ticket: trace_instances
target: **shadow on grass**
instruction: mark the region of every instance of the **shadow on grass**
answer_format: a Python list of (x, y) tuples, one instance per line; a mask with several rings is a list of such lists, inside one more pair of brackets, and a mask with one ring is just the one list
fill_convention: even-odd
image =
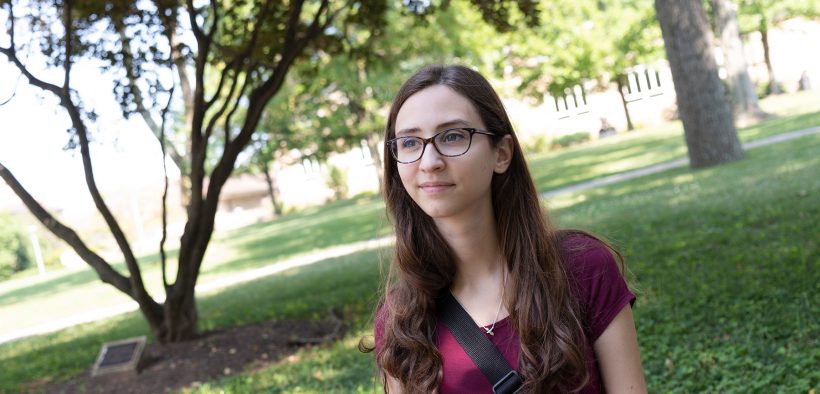
[(820, 126), (820, 112), (815, 112), (798, 115), (782, 117), (774, 117), (758, 124), (743, 128), (738, 130), (738, 134), (744, 142), (787, 132), (796, 131), (814, 127)]
[(750, 151), (746, 160), (702, 170), (678, 169), (586, 192), (587, 200), (553, 212), (561, 226), (592, 228), (616, 241), (628, 257), (628, 265), (637, 278), (638, 298), (635, 314), (647, 379), (652, 392), (722, 392), (745, 391), (777, 391), (806, 392), (817, 383), (806, 379), (816, 369), (811, 363), (818, 356), (816, 334), (820, 328), (810, 306), (817, 301), (818, 272), (815, 266), (820, 259), (816, 227), (820, 206), (816, 203), (820, 188), (816, 169), (820, 167), (820, 136), (814, 135)]
[(322, 207), (313, 208), (288, 217), (236, 231), (221, 236), (221, 243), (231, 248), (236, 252), (236, 256), (224, 264), (205, 265), (204, 274), (214, 275), (262, 266), (277, 260), (320, 249), (372, 239), (386, 235), (390, 230), (384, 211), (384, 206), (379, 197), (364, 197), (332, 203)]
[[(201, 332), (282, 319), (297, 319), (320, 320), (326, 318), (328, 310), (334, 309), (351, 318), (345, 323), (352, 327), (363, 327), (371, 315), (378, 292), (380, 276), (378, 262), (385, 251), (373, 250), (331, 259), (230, 287), (215, 293), (200, 295), (198, 299), (200, 320), (198, 326)], [(91, 366), (103, 342), (141, 335), (152, 336), (141, 315), (135, 312), (102, 321), (77, 326), (58, 332), (0, 345), (0, 365), (3, 371), (0, 392), (20, 392), (24, 386), (36, 381), (39, 386), (76, 375)]]
[(612, 144), (591, 146), (579, 151), (570, 151), (532, 159), (529, 163), (532, 170), (534, 181), (540, 193), (581, 182), (679, 158), (686, 153), (682, 137), (678, 135), (654, 135), (641, 138), (639, 142), (631, 139)]
[[(687, 153), (682, 127), (678, 123), (675, 129), (660, 131), (650, 131), (644, 134), (641, 130), (623, 135), (627, 138), (613, 142), (602, 141), (597, 144), (531, 157), (529, 161), (535, 183), (540, 193), (586, 181), (685, 157)], [(738, 130), (739, 137), (745, 142), (780, 134), (820, 126), (820, 112), (791, 116), (773, 117), (761, 123)]]
[[(57, 293), (64, 290), (83, 286), (100, 280), (97, 274), (89, 265), (79, 270), (67, 273), (44, 280), (39, 280), (35, 277), (29, 278), (35, 283), (12, 290), (0, 295), (0, 306), (11, 305), (33, 297), (37, 297)], [(159, 253), (137, 257), (144, 277), (146, 270), (159, 266)], [(126, 265), (121, 262), (111, 264), (114, 269), (124, 275), (128, 275)], [(166, 252), (168, 261), (175, 261), (178, 254), (178, 250), (171, 250)]]

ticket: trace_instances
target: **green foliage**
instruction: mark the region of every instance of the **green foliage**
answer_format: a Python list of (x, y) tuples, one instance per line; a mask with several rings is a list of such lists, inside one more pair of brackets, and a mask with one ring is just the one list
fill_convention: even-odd
[(6, 279), (13, 274), (23, 270), (33, 264), (33, 259), (29, 251), (29, 244), (24, 231), (12, 216), (0, 213), (0, 280)]
[[(537, 154), (527, 157), (538, 191), (548, 191), (561, 187), (681, 158), (686, 156), (686, 146), (681, 143), (684, 137), (681, 122), (672, 122), (660, 126), (631, 133), (624, 133), (587, 145), (583, 145), (545, 154)], [(765, 122), (738, 130), (739, 139), (744, 143), (786, 132), (814, 127), (820, 123), (820, 92), (803, 92), (786, 96), (772, 96), (760, 102), (762, 109), (775, 116)]]
[[(708, 170), (693, 171), (683, 168), (576, 195), (561, 197), (553, 214), (562, 226), (587, 228), (610, 238), (626, 255), (638, 297), (635, 314), (642, 359), (650, 392), (809, 392), (820, 384), (820, 376), (815, 367), (820, 358), (816, 341), (820, 327), (811, 309), (819, 301), (815, 285), (820, 278), (813, 266), (820, 257), (813, 226), (820, 210), (811, 197), (820, 194), (820, 183), (812, 172), (820, 163), (815, 153), (820, 147), (820, 136), (813, 136), (751, 151), (747, 160)], [(368, 327), (370, 309), (358, 318), (353, 333), (337, 343), (306, 350), (266, 367), (183, 391), (197, 393), (240, 392), (370, 392), (379, 390), (371, 355), (360, 355), (355, 348), (359, 337), (370, 334)], [(354, 265), (373, 268), (372, 258), (353, 256)]]
[(548, 137), (544, 135), (538, 135), (522, 141), (521, 140), (522, 148), (527, 155), (540, 154), (545, 153), (550, 147), (550, 143)]
[(346, 173), (337, 166), (331, 164), (328, 169), (327, 180), (328, 185), (334, 194), (334, 199), (338, 200), (347, 198), (348, 192), (347, 177)]
[(738, 0), (739, 7), (738, 18), (740, 26), (742, 32), (747, 33), (753, 31), (767, 31), (770, 27), (775, 26), (788, 19), (796, 17), (802, 17), (814, 19), (820, 18), (820, 1), (814, 0)]
[[(820, 258), (814, 226), (820, 216), (816, 200), (820, 187), (816, 174), (820, 137), (815, 135), (772, 146), (748, 151), (749, 159), (707, 170), (680, 169), (549, 201), (559, 225), (587, 228), (610, 238), (624, 251), (640, 292), (635, 312), (643, 361), (651, 392), (807, 392), (820, 384), (816, 368), (820, 355), (816, 341), (820, 333), (816, 316), (818, 272), (814, 267)], [(379, 262), (389, 259), (389, 251), (359, 253), (299, 268), (199, 297), (202, 330), (281, 318), (319, 318), (332, 306), (346, 312), (353, 331), (340, 342), (304, 350), (262, 369), (202, 385), (203, 392), (250, 392), (279, 390), (289, 392), (370, 392), (374, 391), (372, 355), (360, 355), (354, 346), (360, 336), (366, 334), (378, 288)], [(203, 267), (215, 277), (275, 262), (277, 257), (372, 238), (389, 231), (379, 199), (351, 199), (314, 208), (274, 221), (219, 235), (209, 249), (210, 260)], [(33, 381), (46, 382), (70, 377), (91, 365), (101, 342), (149, 333), (139, 314), (134, 313), (0, 346), (0, 392), (23, 392)], [(679, 124), (676, 129), (647, 133), (633, 133), (537, 157), (530, 167), (560, 179), (554, 183), (542, 179), (537, 183), (540, 191), (602, 174), (603, 162), (622, 169), (668, 160), (668, 150), (681, 140)], [(820, 112), (776, 119), (741, 131), (741, 138), (746, 141), (819, 124)], [(77, 288), (82, 299), (84, 286), (95, 279), (64, 275), (62, 281), (42, 283), (41, 293)], [(784, 104), (785, 97), (776, 97), (778, 112), (816, 111), (816, 97), (804, 92), (808, 104)], [(4, 310), (15, 300), (0, 291), (0, 303)]]
[(555, 139), (552, 145), (555, 148), (565, 148), (574, 145), (589, 141), (591, 138), (590, 133), (586, 132), (576, 132), (578, 133), (567, 134)]
[(517, 31), (503, 36), (503, 41), (497, 44), (496, 49), (500, 55), (493, 58), (494, 71), (500, 76), (519, 78), (518, 94), (540, 101), (544, 95), (563, 96), (566, 90), (589, 81), (595, 82), (596, 87), (605, 88), (628, 68), (641, 64), (652, 64), (663, 57), (663, 45), (652, 2), (647, 0), (631, 1), (624, 0), (603, 2), (591, 0), (583, 0), (572, 2), (543, 2), (539, 15), (542, 25)]

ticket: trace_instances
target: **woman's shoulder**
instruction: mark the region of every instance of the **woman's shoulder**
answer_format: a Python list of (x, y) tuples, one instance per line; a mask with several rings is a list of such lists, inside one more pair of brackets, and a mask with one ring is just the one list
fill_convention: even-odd
[(614, 251), (606, 243), (591, 235), (581, 232), (573, 232), (564, 235), (561, 243), (565, 261), (567, 274), (574, 292), (579, 300), (580, 306), (585, 317), (585, 327), (590, 339), (594, 342), (622, 308), (635, 301), (635, 295), (629, 290), (623, 275), (621, 262), (617, 259)]
[(579, 231), (567, 231), (561, 234), (560, 239), (561, 249), (568, 273), (574, 276), (581, 274), (593, 273), (613, 268), (620, 272), (619, 261), (617, 261), (615, 251), (603, 241), (587, 233)]

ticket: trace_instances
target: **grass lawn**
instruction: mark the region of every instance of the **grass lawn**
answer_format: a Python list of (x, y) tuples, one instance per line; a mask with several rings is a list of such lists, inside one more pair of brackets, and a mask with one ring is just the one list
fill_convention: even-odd
[[(380, 199), (361, 197), (309, 209), (274, 221), (215, 235), (207, 253), (199, 283), (204, 284), (225, 275), (272, 264), (285, 259), (317, 249), (379, 237), (390, 232)], [(686, 156), (680, 122), (672, 122), (660, 126), (625, 134), (560, 151), (530, 155), (528, 160), (539, 191), (544, 192), (563, 186)], [(89, 268), (74, 271), (56, 271), (44, 277), (25, 276), (0, 283), (0, 321), (11, 322), (0, 326), (0, 336), (18, 329), (70, 317), (89, 310), (114, 306), (131, 301), (126, 296), (100, 281)], [(820, 125), (820, 92), (812, 91), (770, 97), (761, 101), (761, 107), (774, 116), (767, 121), (739, 131), (740, 138), (745, 142), (776, 134)], [(141, 257), (145, 282), (153, 295), (162, 294), (158, 256)], [(115, 264), (115, 269), (128, 273), (123, 264)], [(169, 256), (173, 263), (177, 251), (171, 249)], [(169, 264), (169, 271), (172, 276), (174, 264)]]
[[(688, 393), (693, 392), (808, 392), (820, 385), (820, 323), (816, 318), (820, 313), (820, 252), (817, 222), (820, 217), (820, 177), (820, 136), (815, 135), (752, 151), (744, 161), (700, 171), (680, 169), (587, 192), (583, 197), (569, 195), (554, 203), (565, 206), (552, 212), (561, 226), (589, 228), (612, 239), (626, 253), (633, 284), (639, 293), (635, 313), (644, 368), (650, 392)], [(358, 337), (368, 334), (369, 315), (363, 314), (357, 322), (364, 327), (335, 344), (302, 351), (289, 358), (265, 368), (185, 390), (196, 393), (249, 392), (373, 392), (374, 386), (372, 356), (358, 354), (355, 347)], [(375, 272), (378, 258), (364, 254), (353, 260), (360, 266)], [(361, 295), (372, 302), (372, 293), (366, 292)]]
[[(558, 151), (529, 155), (528, 160), (532, 174), (539, 192), (544, 192), (565, 186), (673, 160), (687, 156), (687, 152), (681, 122), (670, 122), (661, 125), (627, 133), (622, 133), (612, 137)], [(756, 125), (737, 130), (740, 140), (745, 143), (777, 134), (813, 127), (820, 125), (820, 91), (809, 91), (787, 96), (773, 96), (761, 101), (761, 107), (770, 114), (771, 118)]]
[[(820, 282), (817, 222), (820, 218), (820, 136), (815, 135), (748, 152), (749, 159), (717, 168), (692, 172), (684, 168), (548, 201), (560, 225), (587, 228), (615, 240), (626, 253), (640, 293), (635, 313), (650, 392), (763, 391), (805, 392), (820, 385), (820, 374), (811, 368), (820, 363), (818, 309)], [(267, 368), (191, 389), (196, 392), (245, 391), (300, 392), (373, 392), (371, 357), (356, 353), (355, 342), (365, 333), (379, 280), (379, 250), (333, 259), (199, 297), (202, 330), (287, 317), (321, 317), (333, 306), (354, 317), (352, 334), (337, 343), (300, 352)], [(308, 210), (275, 221), (215, 236), (200, 283), (234, 272), (265, 265), (319, 248), (373, 238), (390, 232), (379, 198), (358, 198)], [(74, 375), (92, 363), (101, 342), (148, 333), (138, 313), (126, 315), (0, 346), (0, 392), (14, 392), (35, 379), (52, 380)], [(529, 158), (540, 191), (608, 174), (603, 162), (619, 167), (618, 172), (683, 156), (669, 151), (683, 148), (681, 132), (670, 129), (632, 133), (580, 147)], [(52, 317), (125, 298), (98, 281), (91, 271), (76, 271), (39, 280), (29, 277), (0, 284), (0, 330), (21, 327), (41, 313)], [(803, 95), (800, 103), (765, 101), (786, 117), (773, 119), (763, 125), (740, 130), (743, 141), (820, 124), (820, 113), (801, 114), (805, 108), (818, 110)], [(157, 265), (148, 259), (146, 281), (159, 283)]]

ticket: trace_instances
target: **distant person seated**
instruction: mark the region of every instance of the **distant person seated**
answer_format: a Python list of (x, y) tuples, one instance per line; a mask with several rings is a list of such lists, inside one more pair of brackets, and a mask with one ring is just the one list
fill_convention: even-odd
[(616, 135), (617, 133), (616, 129), (610, 124), (609, 124), (607, 119), (604, 117), (601, 118), (601, 127), (599, 131), (599, 138), (605, 138), (611, 136)]

